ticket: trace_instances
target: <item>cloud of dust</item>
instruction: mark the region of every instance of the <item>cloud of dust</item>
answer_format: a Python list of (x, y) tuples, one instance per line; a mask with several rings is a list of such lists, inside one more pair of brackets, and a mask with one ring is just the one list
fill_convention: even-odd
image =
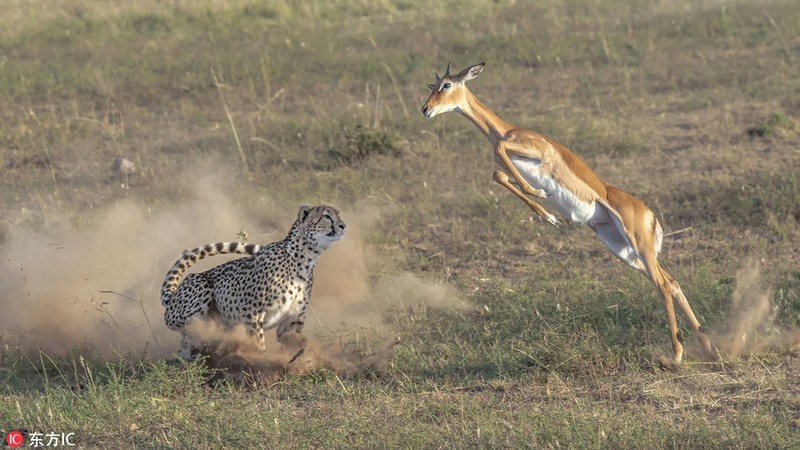
[(739, 356), (770, 350), (784, 350), (800, 343), (800, 329), (790, 330), (783, 330), (775, 324), (775, 309), (773, 303), (772, 289), (763, 286), (760, 265), (756, 260), (750, 260), (737, 272), (732, 301), (730, 316), (726, 321), (727, 326), (725, 332), (710, 337), (722, 355)]
[[(170, 359), (180, 346), (180, 334), (165, 327), (158, 293), (166, 272), (183, 250), (210, 242), (241, 240), (236, 234), (243, 229), (250, 233), (249, 241), (264, 244), (283, 238), (295, 217), (299, 206), (266, 198), (244, 199), (245, 207), (233, 200), (243, 197), (224, 194), (234, 191), (219, 179), (209, 178), (193, 187), (194, 198), (178, 202), (168, 210), (152, 211), (144, 204), (126, 199), (89, 217), (83, 217), (80, 229), (65, 227), (42, 231), (11, 227), (0, 253), (0, 309), (0, 338), (26, 350), (41, 350), (52, 356), (87, 348), (105, 359), (120, 353)], [(277, 367), (286, 372), (322, 367), (349, 372), (354, 365), (377, 367), (389, 359), (394, 340), (384, 319), (392, 310), (417, 305), (445, 308), (464, 308), (453, 289), (406, 273), (380, 277), (378, 273), (396, 273), (378, 250), (364, 245), (364, 238), (377, 224), (382, 208), (364, 202), (353, 205), (337, 205), (348, 227), (346, 236), (324, 253), (315, 272), (315, 282), (306, 330), (310, 340), (305, 352), (291, 364), (280, 349), (270, 353), (268, 360), (256, 361), (252, 367), (268, 366), (270, 361), (278, 361)], [(320, 342), (344, 335), (360, 342), (367, 337), (381, 341), (367, 348), (371, 355), (356, 354), (345, 345)], [(191, 271), (205, 270), (231, 258), (216, 255), (199, 262)], [(208, 337), (224, 334), (212, 327)], [(326, 203), (324, 199), (311, 199), (308, 204)], [(241, 336), (233, 331), (231, 339), (236, 342)], [(252, 361), (249, 355), (230, 356)], [(274, 342), (274, 331), (267, 336)]]
[[(27, 349), (40, 349), (49, 354), (61, 354), (80, 347), (90, 347), (104, 357), (119, 351), (166, 357), (180, 341), (164, 324), (158, 291), (165, 272), (185, 247), (191, 248), (197, 239), (235, 240), (235, 234), (243, 225), (230, 201), (218, 193), (210, 182), (199, 188), (197, 198), (169, 210), (155, 213), (140, 203), (124, 200), (105, 210), (83, 219), (89, 223), (79, 229), (64, 226), (44, 231), (11, 227), (0, 255), (4, 264), (0, 268), (0, 306), (4, 312), (0, 320), (3, 337)], [(201, 205), (215, 204), (213, 213)]]
[(244, 326), (227, 327), (212, 319), (193, 322), (191, 328), (192, 334), (206, 344), (202, 351), (207, 357), (207, 366), (216, 372), (213, 380), (227, 378), (239, 384), (248, 386), (269, 385), (280, 380), (287, 374), (301, 375), (315, 370), (326, 369), (343, 376), (352, 376), (365, 371), (375, 371), (383, 369), (392, 359), (394, 347), (399, 341), (397, 337), (390, 338), (384, 337), (371, 344), (369, 348), (344, 344), (340, 341), (322, 340), (313, 334), (307, 334), (301, 340), (296, 337), (284, 346), (273, 340), (267, 339), (265, 350), (259, 349), (249, 337)]
[(351, 376), (365, 370), (380, 370), (390, 361), (399, 338), (393, 335), (387, 316), (393, 313), (416, 307), (465, 310), (469, 306), (457, 296), (454, 289), (445, 285), (424, 280), (411, 273), (397, 273), (379, 276), (376, 281), (370, 283), (381, 263), (381, 255), (364, 245), (362, 238), (377, 222), (380, 216), (379, 208), (363, 203), (341, 213), (348, 226), (348, 234), (324, 253), (316, 269), (312, 302), (305, 326), (305, 342), (285, 346), (278, 344), (272, 332), (268, 334), (266, 351), (256, 349), (242, 325), (229, 329), (212, 320), (198, 321), (192, 325), (192, 333), (208, 345), (204, 350), (211, 368), (224, 370), (223, 376), (245, 385), (268, 385), (277, 381), (287, 374), (300, 374), (323, 368), (344, 376)]

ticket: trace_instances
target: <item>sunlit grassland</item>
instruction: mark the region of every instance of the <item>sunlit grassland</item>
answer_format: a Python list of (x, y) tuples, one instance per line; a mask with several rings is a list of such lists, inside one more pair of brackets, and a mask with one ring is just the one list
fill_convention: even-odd
[[(800, 326), (800, 124), (800, 6), (791, 1), (745, 2), (554, 1), (534, 2), (307, 1), (126, 2), (65, 0), (55, 2), (7, 2), (0, 21), (0, 250), (7, 249), (10, 229), (44, 230), (89, 224), (98, 211), (128, 197), (161, 211), (195, 195), (193, 167), (220, 166), (244, 210), (266, 195), (293, 204), (323, 201), (346, 206), (366, 200), (382, 206), (381, 218), (366, 243), (397, 263), (380, 270), (401, 270), (454, 286), (471, 307), (466, 312), (420, 308), (400, 310), (387, 320), (401, 339), (389, 368), (348, 378), (324, 371), (251, 391), (227, 384), (207, 386), (199, 363), (183, 367), (122, 355), (118, 361), (96, 361), (79, 349), (65, 357), (24, 353), (10, 344), (0, 350), (0, 429), (75, 430), (84, 446), (208, 448), (212, 447), (437, 448), (517, 447), (556, 448), (795, 448), (800, 440), (797, 346), (710, 361), (701, 360), (687, 324), (682, 320), (688, 359), (676, 372), (661, 370), (655, 358), (669, 352), (667, 325), (660, 300), (648, 281), (611, 257), (585, 226), (547, 227), (492, 180), (490, 147), (471, 124), (454, 113), (426, 121), (419, 112), (434, 76), (451, 60), (456, 68), (486, 60), (486, 69), (470, 86), (475, 95), (509, 121), (551, 135), (584, 157), (601, 177), (642, 197), (657, 213), (667, 233), (661, 262), (680, 282), (703, 324), (722, 333), (730, 323), (735, 272), (751, 257), (763, 265), (763, 283), (773, 289), (773, 308), (765, 335)], [(126, 180), (111, 176), (107, 166), (117, 154), (132, 160), (140, 170)]]

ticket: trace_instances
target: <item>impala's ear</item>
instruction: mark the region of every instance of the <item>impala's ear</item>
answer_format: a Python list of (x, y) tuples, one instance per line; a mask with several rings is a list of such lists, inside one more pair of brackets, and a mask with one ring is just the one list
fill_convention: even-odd
[(433, 90), (435, 85), (433, 84), (429, 84), (427, 85), (430, 90)]
[(468, 67), (463, 70), (458, 74), (453, 77), (454, 81), (463, 82), (468, 81), (478, 76), (484, 68), (485, 64), (486, 63), (482, 62), (481, 63)]

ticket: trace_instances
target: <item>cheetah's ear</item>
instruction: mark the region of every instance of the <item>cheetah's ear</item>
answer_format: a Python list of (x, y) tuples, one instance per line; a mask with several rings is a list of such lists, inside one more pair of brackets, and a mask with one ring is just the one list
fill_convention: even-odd
[(301, 222), (305, 220), (312, 208), (313, 207), (311, 207), (307, 205), (302, 205), (299, 210), (298, 213), (297, 220)]

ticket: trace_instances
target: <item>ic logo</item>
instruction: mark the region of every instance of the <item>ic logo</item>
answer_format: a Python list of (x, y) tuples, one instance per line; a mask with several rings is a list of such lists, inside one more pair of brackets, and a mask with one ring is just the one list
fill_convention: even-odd
[(24, 440), (24, 436), (22, 432), (14, 430), (8, 433), (5, 438), (5, 443), (8, 447), (13, 448), (17, 448), (23, 445)]

